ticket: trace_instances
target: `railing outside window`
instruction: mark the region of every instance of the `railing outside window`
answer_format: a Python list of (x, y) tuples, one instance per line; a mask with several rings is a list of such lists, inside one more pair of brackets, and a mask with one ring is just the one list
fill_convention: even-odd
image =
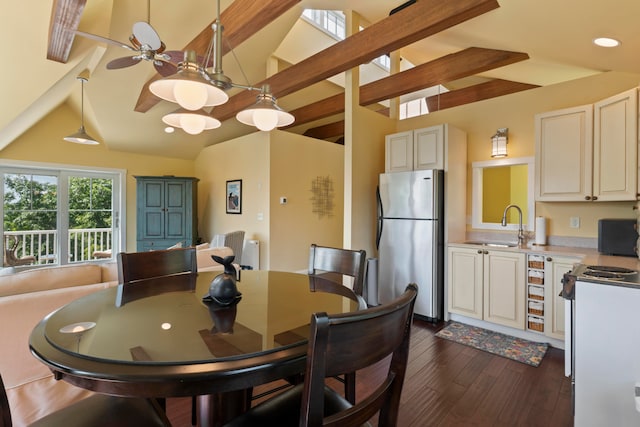
[[(5, 248), (9, 248), (16, 238), (19, 243), (14, 254), (17, 259), (32, 257), (36, 260), (29, 265), (59, 264), (58, 254), (56, 253), (58, 234), (57, 230), (30, 230), (28, 231), (8, 231), (4, 233)], [(92, 229), (75, 229), (69, 230), (68, 242), (69, 254), (68, 262), (78, 262), (108, 258), (112, 258), (112, 228), (94, 228)], [(5, 260), (5, 266), (8, 266)]]

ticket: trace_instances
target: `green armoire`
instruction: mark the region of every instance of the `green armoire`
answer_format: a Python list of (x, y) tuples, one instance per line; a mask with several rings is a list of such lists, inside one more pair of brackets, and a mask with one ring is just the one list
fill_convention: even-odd
[(137, 219), (137, 251), (143, 251), (165, 249), (180, 243), (184, 247), (196, 245), (197, 239), (197, 178), (189, 177), (159, 176), (135, 176), (137, 183), (136, 187)]

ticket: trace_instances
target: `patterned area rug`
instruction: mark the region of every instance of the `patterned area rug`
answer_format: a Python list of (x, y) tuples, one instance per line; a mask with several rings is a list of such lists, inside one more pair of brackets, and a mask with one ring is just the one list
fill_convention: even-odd
[(538, 343), (522, 339), (476, 327), (454, 322), (452, 322), (437, 333), (436, 336), (507, 358), (536, 367), (540, 364), (548, 348), (548, 343)]

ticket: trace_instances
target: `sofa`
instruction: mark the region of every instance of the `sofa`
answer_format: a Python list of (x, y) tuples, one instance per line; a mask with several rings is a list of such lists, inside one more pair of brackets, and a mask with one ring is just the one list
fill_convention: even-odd
[[(46, 415), (81, 399), (90, 396), (92, 392), (73, 386), (63, 381), (56, 381), (48, 368), (31, 354), (28, 345), (29, 336), (35, 325), (49, 313), (66, 304), (81, 297), (118, 284), (117, 263), (112, 261), (34, 268), (0, 275), (0, 341), (0, 369), (9, 400), (15, 427), (25, 426)], [(211, 259), (211, 255), (227, 256), (234, 254), (230, 248), (212, 248), (201, 246), (197, 251), (198, 271), (222, 271), (223, 267)]]

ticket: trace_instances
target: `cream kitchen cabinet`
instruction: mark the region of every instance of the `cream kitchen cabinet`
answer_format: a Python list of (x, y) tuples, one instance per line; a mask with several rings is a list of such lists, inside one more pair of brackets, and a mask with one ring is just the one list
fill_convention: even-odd
[(593, 104), (543, 113), (535, 116), (536, 150), (536, 201), (613, 201), (636, 200), (638, 185), (638, 151), (637, 124), (638, 120), (637, 89), (633, 89)]
[(572, 269), (574, 264), (580, 262), (580, 258), (573, 257), (549, 255), (545, 257), (544, 270), (545, 281), (544, 298), (544, 331), (547, 336), (563, 340), (565, 331), (565, 323), (564, 300), (560, 295), (563, 285), (562, 283), (563, 275)]
[(523, 252), (489, 249), (484, 246), (448, 246), (448, 308), (450, 312), (502, 325), (524, 330), (525, 322), (525, 266), (526, 256)]
[(466, 133), (448, 124), (440, 124), (435, 126), (387, 135), (385, 139), (385, 172), (393, 172), (430, 169), (446, 169), (448, 147), (452, 146), (459, 147), (463, 140), (466, 147)]

